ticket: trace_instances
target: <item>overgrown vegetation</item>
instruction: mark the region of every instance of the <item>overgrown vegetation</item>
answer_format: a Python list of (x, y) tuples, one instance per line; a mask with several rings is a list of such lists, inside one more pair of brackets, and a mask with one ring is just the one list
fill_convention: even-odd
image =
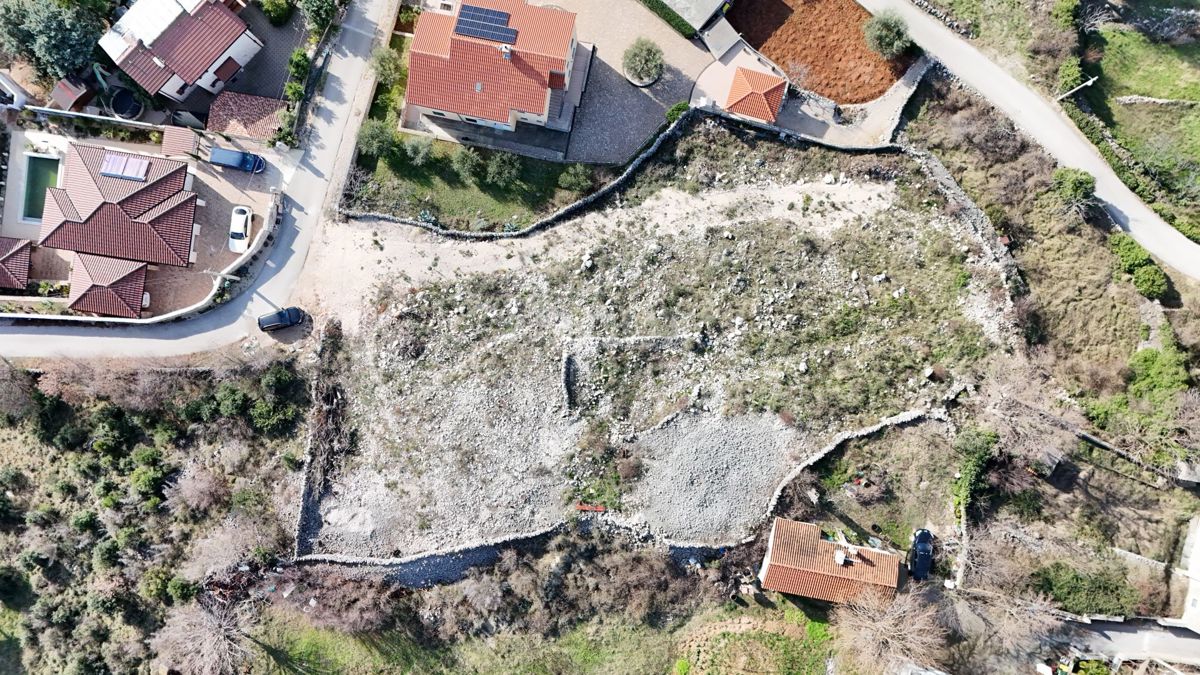
[(1123, 571), (1116, 568), (1109, 568), (1089, 573), (1080, 572), (1068, 563), (1057, 562), (1033, 572), (1033, 585), (1036, 590), (1047, 594), (1060, 604), (1063, 610), (1077, 614), (1086, 615), (1097, 614), (1115, 616), (1131, 616), (1139, 598), (1137, 591), (1127, 583)]
[(864, 37), (869, 48), (887, 59), (896, 59), (902, 56), (912, 48), (913, 44), (908, 34), (905, 22), (899, 15), (893, 12), (883, 12), (873, 16), (863, 24)]
[[(24, 667), (31, 672), (135, 672), (148, 666), (152, 653), (145, 644), (168, 611), (188, 606), (196, 595), (198, 582), (210, 565), (221, 567), (257, 556), (261, 562), (283, 552), (281, 534), (261, 478), (279, 470), (272, 456), (306, 404), (304, 383), (289, 364), (277, 364), (264, 370), (238, 373), (215, 382), (206, 377), (155, 372), (121, 374), (72, 366), (47, 370), (36, 381), (11, 370), (2, 387), (9, 415), (0, 434), (0, 480), (9, 495), (0, 500), (0, 571), (6, 576), (4, 606), (20, 615), (19, 639)], [(227, 518), (231, 528), (204, 545), (206, 535)], [(255, 501), (237, 495), (261, 494)]]
[(84, 2), (68, 3), (37, 0), (3, 0), (0, 4), (0, 46), (5, 52), (28, 61), (40, 77), (51, 82), (76, 73), (91, 64), (96, 43), (104, 29), (103, 21), (107, 19), (108, 3)]

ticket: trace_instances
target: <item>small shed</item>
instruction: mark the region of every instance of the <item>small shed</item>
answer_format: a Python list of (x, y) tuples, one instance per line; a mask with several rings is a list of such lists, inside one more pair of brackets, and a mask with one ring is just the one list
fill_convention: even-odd
[(891, 596), (895, 594), (903, 575), (904, 565), (900, 556), (880, 549), (842, 544), (822, 538), (820, 528), (814, 524), (776, 518), (773, 523), (767, 550), (758, 576), (765, 589), (836, 603), (846, 602), (864, 592), (873, 590)]

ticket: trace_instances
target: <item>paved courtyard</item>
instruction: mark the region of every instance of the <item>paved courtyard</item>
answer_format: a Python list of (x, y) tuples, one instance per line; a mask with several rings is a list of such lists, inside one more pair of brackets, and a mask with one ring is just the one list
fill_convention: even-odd
[[(688, 101), (696, 78), (713, 59), (700, 42), (683, 38), (637, 0), (547, 0), (534, 2), (559, 7), (575, 13), (579, 40), (594, 43), (596, 49), (583, 99), (576, 115), (567, 151), (567, 160), (591, 163), (623, 164), (665, 123), (665, 111), (674, 104)], [(639, 37), (646, 37), (659, 45), (664, 53), (665, 69), (662, 78), (650, 87), (638, 88), (628, 82), (620, 71), (624, 51)]]
[(247, 22), (251, 30), (264, 44), (263, 48), (226, 88), (231, 91), (273, 98), (282, 98), (284, 85), (289, 77), (288, 61), (295, 48), (303, 45), (307, 33), (304, 27), (303, 13), (297, 7), (288, 22), (280, 27), (272, 26), (255, 2), (241, 12), (240, 17)]

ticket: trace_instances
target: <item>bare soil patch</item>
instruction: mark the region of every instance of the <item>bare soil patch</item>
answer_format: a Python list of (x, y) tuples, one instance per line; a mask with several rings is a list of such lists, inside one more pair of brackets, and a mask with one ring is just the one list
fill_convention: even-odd
[(848, 104), (863, 103), (879, 97), (903, 74), (912, 61), (910, 56), (890, 62), (868, 48), (861, 28), (870, 15), (853, 0), (744, 0), (734, 4), (727, 18), (751, 45), (790, 73), (798, 67), (807, 70), (801, 86), (840, 103)]

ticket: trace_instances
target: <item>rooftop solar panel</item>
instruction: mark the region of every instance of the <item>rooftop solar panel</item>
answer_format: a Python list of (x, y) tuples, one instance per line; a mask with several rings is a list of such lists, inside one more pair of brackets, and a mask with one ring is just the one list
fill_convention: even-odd
[(103, 158), (100, 172), (102, 176), (132, 180), (144, 181), (148, 170), (149, 163), (147, 159), (114, 153), (106, 153)]
[(477, 20), (500, 25), (507, 26), (511, 17), (509, 13), (497, 10), (464, 4), (460, 11), (460, 17), (465, 17)]
[(510, 44), (515, 44), (517, 33), (515, 29), (482, 22), (467, 18), (460, 17), (455, 26), (454, 30), (456, 34)]

